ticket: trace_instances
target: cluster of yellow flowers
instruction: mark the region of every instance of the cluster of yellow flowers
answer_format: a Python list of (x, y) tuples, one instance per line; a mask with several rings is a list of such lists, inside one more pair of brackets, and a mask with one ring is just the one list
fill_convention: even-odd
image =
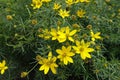
[[(61, 44), (58, 49), (57, 45), (55, 50), (52, 49), (50, 50), (47, 56), (47, 58), (43, 56), (39, 55), (36, 56), (36, 59), (40, 65), (41, 65), (39, 69), (40, 71), (44, 70), (44, 74), (47, 74), (49, 71), (50, 70), (55, 74), (57, 73), (56, 68), (60, 65), (56, 63), (57, 60), (65, 65), (68, 65), (70, 63), (74, 63), (73, 55), (74, 56), (77, 54), (75, 53), (80, 54), (81, 59), (85, 60), (87, 58), (91, 58), (91, 57), (90, 53), (94, 51), (95, 51), (95, 49), (91, 47), (92, 43), (95, 42), (96, 39), (102, 39), (101, 35), (100, 37), (100, 32), (94, 33), (92, 29), (90, 28), (89, 27), (90, 41), (88, 38), (88, 41), (80, 38), (78, 37), (77, 39), (76, 36), (81, 31), (75, 27), (77, 27), (80, 25), (78, 24), (73, 24), (71, 28), (71, 25), (62, 27), (64, 26), (57, 25), (57, 27), (56, 28), (51, 27), (50, 29), (42, 29), (38, 30), (39, 32), (38, 36), (41, 38), (46, 39), (44, 40), (49, 40), (54, 42), (54, 41), (60, 44)], [(63, 9), (61, 4), (56, 2), (55, 1), (52, 9), (55, 11), (57, 11), (57, 13), (63, 20), (64, 22), (66, 17), (71, 17), (70, 14), (72, 11), (65, 9)], [(52, 0), (32, 0), (32, 3), (33, 9), (39, 9), (41, 7), (43, 2), (52, 2)], [(70, 7), (74, 4), (81, 3), (86, 2), (84, 3), (88, 3), (91, 1), (87, 0), (65, 0), (66, 5)], [(85, 17), (86, 12), (82, 9), (78, 9), (80, 10), (77, 10), (76, 14), (71, 14), (73, 15), (77, 15), (79, 19), (80, 18)], [(71, 16), (74, 18), (77, 16)], [(63, 45), (67, 43), (69, 44), (67, 45)]]
[[(51, 33), (43, 37), (47, 37), (45, 39), (50, 39), (51, 37), (51, 40), (56, 40), (60, 43), (62, 43), (66, 41), (67, 39), (72, 42), (76, 44), (77, 45), (71, 45), (65, 46), (63, 45), (61, 49), (56, 49), (56, 53), (59, 55), (55, 57), (55, 55), (52, 59), (52, 52), (50, 51), (48, 55), (48, 59), (44, 58), (39, 55), (40, 56), (38, 61), (38, 58), (37, 61), (40, 62), (38, 63), (42, 65), (39, 70), (42, 71), (40, 70), (44, 70), (44, 73), (47, 74), (50, 68), (54, 74), (56, 74), (56, 70), (55, 68), (59, 66), (55, 63), (57, 59), (58, 59), (66, 65), (69, 63), (73, 63), (73, 61), (72, 57), (75, 56), (75, 52), (76, 53), (80, 54), (81, 58), (84, 60), (87, 58), (91, 58), (90, 52), (92, 52), (95, 50), (92, 48), (90, 48), (91, 42), (85, 42), (83, 38), (81, 41), (77, 40), (76, 40), (71, 36), (74, 36), (76, 34), (77, 30), (74, 30), (70, 31), (70, 29), (68, 26), (60, 29), (58, 27), (57, 31), (56, 29), (50, 29), (52, 30), (48, 33)], [(93, 41), (93, 42), (97, 39), (102, 39), (100, 35), (100, 32), (95, 33), (94, 34), (92, 30), (90, 31), (91, 35), (91, 41)], [(48, 32), (44, 32), (44, 34), (43, 35), (49, 32), (47, 31), (49, 30), (45, 30)], [(49, 35), (49, 38), (48, 37)]]
[(33, 6), (33, 9), (39, 9), (42, 5), (44, 3), (50, 2), (52, 0), (32, 0), (32, 2), (31, 6)]

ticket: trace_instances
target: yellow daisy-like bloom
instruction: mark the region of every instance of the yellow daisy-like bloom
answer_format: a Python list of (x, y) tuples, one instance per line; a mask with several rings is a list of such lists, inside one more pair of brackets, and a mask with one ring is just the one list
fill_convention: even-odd
[(7, 20), (12, 20), (13, 19), (12, 15), (8, 15), (6, 16)]
[(81, 18), (84, 17), (84, 16), (86, 12), (83, 10), (81, 9), (77, 11), (77, 16)]
[(42, 62), (38, 63), (43, 65), (39, 68), (40, 71), (44, 70), (44, 74), (47, 74), (49, 71), (50, 68), (53, 73), (54, 74), (58, 73), (56, 72), (56, 68), (59, 66), (55, 63), (57, 58), (56, 57), (52, 57), (52, 52), (49, 52), (48, 57), (48, 59), (44, 58), (43, 57)]
[(59, 12), (59, 14), (62, 18), (69, 17), (69, 12), (71, 11), (65, 11), (67, 10), (60, 9)]
[(72, 30), (70, 33), (70, 28), (67, 26), (65, 30), (66, 38), (69, 38), (67, 39), (73, 42), (74, 42), (74, 39), (71, 37), (78, 31), (76, 30)]
[(50, 33), (52, 36), (52, 40), (56, 40), (56, 39), (61, 43), (65, 41), (66, 40), (66, 36), (64, 32), (65, 29), (63, 28), (59, 29), (59, 26), (58, 29), (59, 30), (53, 29), (52, 28)]
[(89, 0), (80, 0), (80, 2), (86, 2), (87, 3), (91, 1)]
[(71, 53), (71, 46), (68, 46), (67, 48), (64, 46), (62, 46), (62, 49), (56, 49), (56, 52), (60, 55), (57, 56), (58, 60), (59, 58), (61, 62), (62, 61), (66, 66), (68, 63), (68, 62), (73, 63), (73, 59), (71, 57), (75, 55), (72, 51)]
[(94, 33), (93, 33), (92, 29), (90, 32), (91, 34), (91, 38), (92, 36), (91, 40), (94, 41), (96, 40), (94, 39), (102, 39), (100, 35), (100, 32)]
[(0, 73), (3, 74), (4, 74), (5, 70), (9, 68), (6, 66), (4, 65), (6, 65), (6, 61), (4, 59), (1, 64), (1, 61), (0, 64)]
[(57, 3), (54, 3), (53, 9), (56, 10), (57, 10), (62, 6)]
[(49, 33), (48, 29), (44, 29), (46, 30), (42, 30), (42, 34), (39, 34), (38, 36), (45, 39), (46, 40), (50, 39), (51, 38), (50, 31)]
[(65, 0), (65, 1), (69, 6), (73, 4), (75, 2), (72, 0)]
[(73, 46), (73, 48), (76, 52), (76, 53), (80, 54), (81, 58), (84, 60), (87, 58), (91, 58), (91, 54), (90, 56), (89, 52), (93, 52), (95, 50), (93, 48), (89, 48), (90, 44), (89, 42), (85, 43), (84, 40), (81, 40), (81, 42), (77, 41), (76, 42), (76, 46)]
[(32, 0), (32, 2), (31, 6), (33, 6), (33, 9), (39, 9), (42, 5), (42, 1), (40, 0)]

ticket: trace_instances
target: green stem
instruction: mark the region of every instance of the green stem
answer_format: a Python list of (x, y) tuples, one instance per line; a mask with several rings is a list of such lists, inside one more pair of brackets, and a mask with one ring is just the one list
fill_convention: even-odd
[(27, 72), (29, 73), (39, 64), (37, 63)]

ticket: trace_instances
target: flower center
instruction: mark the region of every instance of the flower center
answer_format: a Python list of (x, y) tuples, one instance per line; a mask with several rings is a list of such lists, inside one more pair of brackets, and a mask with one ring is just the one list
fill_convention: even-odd
[(81, 48), (79, 49), (81, 53), (82, 52), (84, 51), (84, 48)]
[(61, 56), (66, 57), (66, 53), (65, 53)]

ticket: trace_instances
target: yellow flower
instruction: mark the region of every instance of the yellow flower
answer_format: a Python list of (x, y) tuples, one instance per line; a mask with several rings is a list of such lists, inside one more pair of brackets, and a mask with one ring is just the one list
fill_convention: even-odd
[(35, 19), (34, 19), (31, 21), (33, 25), (37, 24), (37, 20)]
[(73, 42), (74, 42), (74, 39), (71, 37), (78, 31), (76, 30), (72, 30), (70, 33), (70, 29), (67, 25), (65, 32), (66, 36), (66, 38), (69, 38), (67, 39)]
[(37, 54), (36, 59), (39, 63), (40, 64), (43, 58), (39, 55), (38, 56)]
[(7, 20), (12, 20), (13, 19), (12, 15), (8, 15), (6, 16)]
[(93, 32), (91, 29), (91, 33), (90, 31), (91, 35), (92, 38), (90, 39), (93, 41), (95, 41), (95, 39), (102, 39), (100, 35), (100, 32), (94, 33)]
[(6, 66), (4, 65), (6, 65), (6, 61), (4, 59), (1, 64), (1, 61), (0, 64), (0, 73), (3, 74), (4, 74), (5, 70), (9, 68)]
[(81, 9), (77, 11), (77, 16), (81, 18), (84, 17), (84, 16), (86, 12)]
[(27, 76), (28, 74), (28, 72), (22, 72), (21, 74), (21, 78), (23, 78)]
[(40, 37), (45, 39), (46, 40), (50, 39), (51, 36), (49, 31), (47, 30), (49, 29), (44, 29), (46, 30), (43, 30), (41, 34), (37, 35)]
[(65, 0), (65, 1), (69, 6), (73, 4), (74, 3), (73, 0)]
[(81, 58), (84, 60), (87, 58), (91, 58), (91, 54), (90, 56), (89, 52), (93, 52), (95, 50), (93, 48), (89, 48), (90, 44), (89, 42), (85, 43), (84, 40), (81, 40), (81, 42), (77, 41), (76, 42), (76, 46), (73, 46), (73, 48), (76, 52), (76, 53), (80, 54)]
[(59, 29), (59, 26), (58, 29), (59, 30), (53, 29), (52, 28), (50, 33), (52, 36), (52, 40), (56, 40), (57, 39), (60, 43), (65, 41), (66, 39), (65, 33), (64, 32), (64, 28)]
[(56, 61), (56, 57), (52, 57), (52, 52), (49, 52), (48, 57), (48, 59), (44, 58), (43, 57), (42, 62), (43, 60), (42, 65), (39, 69), (40, 71), (44, 70), (44, 74), (47, 74), (49, 71), (50, 68), (51, 70), (53, 73), (54, 74), (56, 74), (56, 67), (57, 67), (59, 66), (55, 63)]
[(59, 12), (59, 14), (62, 18), (69, 17), (69, 12), (71, 11), (65, 11), (67, 10), (60, 9)]
[(57, 10), (62, 6), (57, 3), (54, 3), (53, 9), (56, 10)]
[(89, 0), (80, 0), (80, 2), (86, 2), (87, 3), (91, 1)]
[(32, 2), (31, 6), (33, 6), (33, 9), (39, 9), (42, 5), (42, 1), (40, 0), (32, 0)]
[(75, 53), (71, 52), (71, 46), (68, 46), (67, 48), (64, 46), (62, 46), (62, 50), (60, 49), (56, 49), (56, 51), (59, 55), (56, 57), (60, 59), (60, 61), (61, 61), (66, 65), (69, 63), (67, 62), (73, 63), (73, 59), (71, 57), (75, 55), (73, 54)]

